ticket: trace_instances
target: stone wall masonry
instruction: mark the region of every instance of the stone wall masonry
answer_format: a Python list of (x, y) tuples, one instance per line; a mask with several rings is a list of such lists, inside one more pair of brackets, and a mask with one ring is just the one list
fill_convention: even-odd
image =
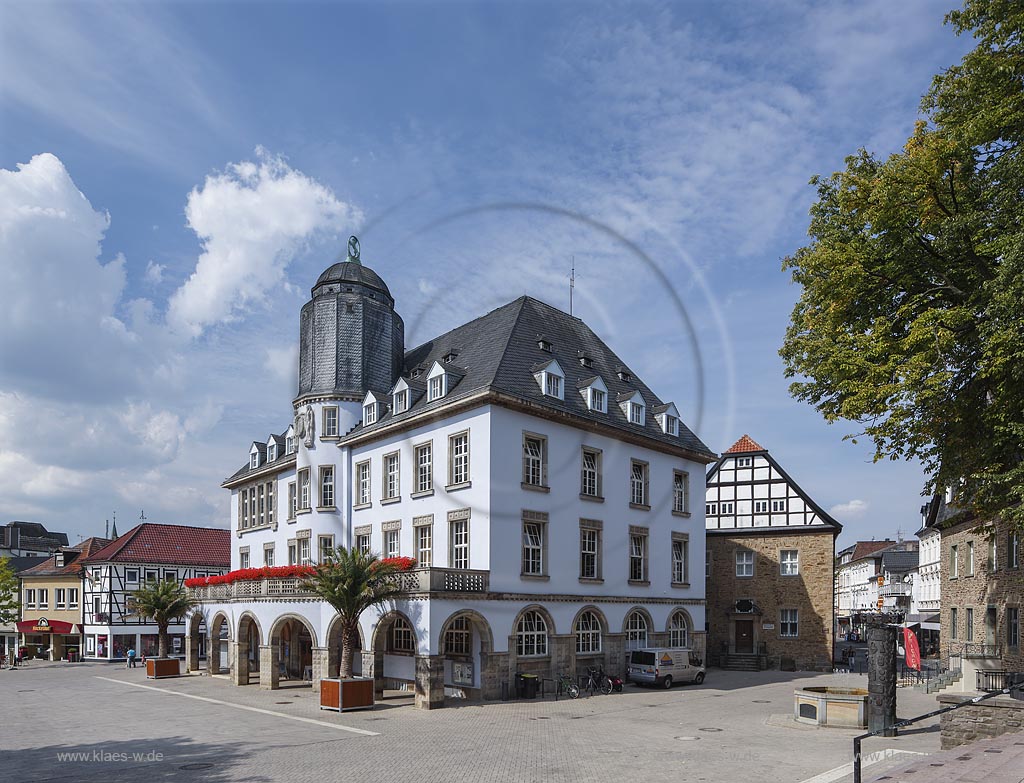
[[(943, 714), (940, 719), (941, 747), (944, 750), (978, 740), (999, 736), (1003, 734), (1024, 731), (1024, 702), (1005, 696), (998, 696), (991, 699)], [(941, 706), (946, 707), (969, 700), (972, 697), (955, 694), (943, 694), (938, 697)]]
[[(711, 556), (710, 575), (707, 581), (707, 596), (709, 633), (708, 652), (714, 660), (724, 652), (735, 652), (732, 624), (736, 616), (733, 612), (737, 599), (751, 599), (762, 613), (753, 615), (755, 653), (763, 642), (770, 667), (778, 668), (783, 658), (791, 659), (799, 670), (831, 671), (833, 642), (834, 538), (831, 531), (819, 533), (801, 533), (767, 532), (763, 534), (721, 535), (709, 531), (706, 544)], [(799, 628), (797, 638), (781, 638), (781, 612), (782, 608), (799, 610)], [(799, 574), (794, 577), (781, 575), (779, 551), (783, 549), (796, 549), (799, 553)], [(736, 577), (735, 557), (738, 549), (754, 551), (754, 577)]]

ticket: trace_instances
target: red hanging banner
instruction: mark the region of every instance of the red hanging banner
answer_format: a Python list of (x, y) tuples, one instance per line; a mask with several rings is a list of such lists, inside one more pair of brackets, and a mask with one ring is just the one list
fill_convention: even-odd
[(921, 667), (921, 659), (918, 641), (915, 633), (909, 627), (903, 628), (905, 655), (905, 660), (908, 668), (920, 671)]

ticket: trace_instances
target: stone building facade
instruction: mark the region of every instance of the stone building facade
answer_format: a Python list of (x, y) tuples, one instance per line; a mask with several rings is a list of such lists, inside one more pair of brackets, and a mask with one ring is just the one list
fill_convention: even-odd
[(942, 655), (961, 655), (963, 668), (962, 687), (967, 691), (975, 688), (977, 670), (1024, 671), (1024, 656), (1021, 645), (1021, 614), (1024, 609), (1024, 551), (1021, 546), (1022, 534), (1003, 522), (982, 524), (959, 511), (942, 498), (928, 523), (941, 531), (942, 604), (941, 616)]
[(707, 584), (709, 628), (709, 653), (727, 667), (790, 668), (805, 670), (832, 670), (833, 634), (834, 542), (842, 527), (806, 495), (764, 448), (745, 436), (724, 453), (707, 477)]

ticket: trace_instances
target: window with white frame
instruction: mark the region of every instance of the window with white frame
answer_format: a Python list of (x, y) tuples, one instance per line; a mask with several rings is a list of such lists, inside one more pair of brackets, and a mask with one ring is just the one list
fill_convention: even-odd
[(320, 466), (320, 507), (325, 508), (333, 508), (335, 505), (335, 470), (334, 466)]
[(718, 503), (706, 503), (706, 515), (709, 516), (718, 515)]
[(967, 576), (973, 576), (975, 572), (974, 543), (972, 540), (967, 543), (967, 548), (966, 573)]
[(602, 626), (597, 614), (589, 610), (581, 613), (577, 621), (575, 630), (576, 636), (576, 654), (594, 654), (602, 652)]
[(559, 399), (563, 398), (563, 378), (555, 373), (549, 371), (545, 373), (545, 382), (544, 391), (545, 395), (555, 397)]
[(136, 567), (132, 569), (126, 569), (125, 576), (126, 582), (130, 584), (137, 584), (139, 581), (139, 571)]
[(544, 540), (545, 534), (544, 523), (539, 521), (523, 521), (522, 568), (523, 575), (532, 576), (539, 576), (544, 574)]
[(998, 570), (997, 547), (995, 538), (994, 536), (988, 540), (988, 547), (987, 568), (989, 572), (994, 572)]
[(399, 452), (394, 452), (383, 456), (383, 499), (388, 500), (399, 498), (400, 486), (400, 482), (399, 475), (400, 465)]
[(545, 485), (546, 471), (546, 438), (540, 436), (524, 433), (523, 438), (523, 473), (522, 482), (530, 486), (541, 487)]
[(270, 442), (267, 446), (268, 462), (276, 460), (277, 456), (277, 447), (275, 442)]
[(373, 425), (377, 420), (377, 404), (374, 402), (363, 406), (363, 422), (364, 426)]
[(686, 614), (681, 611), (675, 611), (670, 618), (669, 627), (669, 646), (673, 648), (684, 648), (688, 647), (689, 637), (689, 624)]
[(259, 453), (255, 451), (251, 453), (250, 462), (250, 469), (256, 469), (259, 465)]
[(286, 454), (292, 454), (295, 450), (295, 441), (294, 436), (286, 436)]
[(581, 478), (581, 494), (588, 497), (601, 497), (601, 452), (584, 447), (582, 451)]
[(604, 390), (590, 386), (589, 403), (589, 408), (594, 411), (605, 413), (607, 412), (607, 395)]
[(953, 544), (950, 548), (950, 569), (949, 567), (950, 578), (958, 578), (959, 575), (958, 570), (958, 545)]
[(391, 628), (390, 639), (391, 643), (390, 648), (392, 652), (405, 653), (413, 653), (415, 650), (415, 644), (413, 631), (409, 623), (403, 617), (398, 617), (393, 622)]
[(785, 499), (773, 499), (771, 502), (771, 509), (773, 513), (785, 512), (787, 503)]
[(453, 569), (469, 569), (469, 521), (465, 519), (460, 520), (450, 520), (449, 525), (449, 531), (451, 552), (450, 562)]
[(159, 571), (154, 569), (146, 569), (145, 574), (145, 582), (155, 582), (159, 580)]
[(419, 493), (432, 491), (433, 485), (432, 452), (432, 443), (428, 442), (415, 447), (416, 469), (416, 486), (415, 491)]
[(530, 610), (523, 613), (517, 625), (516, 633), (517, 639), (517, 655), (521, 657), (538, 656), (546, 656), (548, 652), (548, 633), (546, 621), (538, 611)]
[(38, 609), (44, 610), (49, 608), (49, 600), (48, 602), (49, 590), (46, 588), (37, 588), (38, 604)]
[(689, 513), (689, 477), (688, 473), (676, 470), (673, 475), (673, 511), (676, 513)]
[(408, 408), (408, 398), (409, 393), (407, 389), (394, 392), (393, 399), (393, 412), (396, 414), (405, 412)]
[(730, 515), (734, 514), (735, 505), (734, 502), (723, 501), (719, 503), (718, 513), (721, 515)]
[(26, 609), (35, 609), (37, 604), (37, 594), (35, 589), (28, 588), (24, 590), (24, 600)]
[(470, 618), (464, 614), (452, 619), (446, 629), (444, 636), (444, 649), (443, 654), (450, 655), (468, 656), (472, 654), (472, 628)]
[(296, 492), (297, 486), (296, 482), (289, 482), (288, 487), (288, 506), (289, 512), (288, 519), (295, 519), (297, 508), (297, 494)]
[(55, 588), (54, 592), (55, 596), (54, 607), (56, 609), (67, 609), (67, 600), (66, 589), (62, 588)]
[(636, 506), (648, 506), (648, 475), (649, 467), (647, 463), (635, 460), (631, 460), (630, 491), (630, 504)]
[(647, 581), (648, 567), (648, 537), (647, 533), (632, 532), (630, 536), (629, 565), (629, 581), (640, 582)]
[(631, 423), (643, 426), (645, 422), (645, 407), (643, 404), (636, 402), (629, 402), (629, 419)]
[(371, 550), (371, 535), (368, 533), (360, 533), (355, 536), (355, 547), (362, 555), (368, 555)]
[(307, 537), (298, 540), (298, 551), (299, 563), (302, 565), (310, 565), (311, 563), (310, 539)]
[(273, 543), (265, 543), (263, 551), (263, 565), (266, 567), (275, 567), (275, 548)]
[(736, 460), (736, 467), (741, 468), (748, 467), (752, 466), (752, 457), (737, 457)]
[(76, 609), (79, 605), (79, 588), (68, 588), (68, 609)]
[(250, 554), (247, 546), (239, 551), (239, 569), (248, 569), (250, 566)]
[(287, 547), (288, 555), (288, 565), (298, 565), (298, 542), (294, 539), (288, 541)]
[(339, 415), (337, 406), (325, 406), (323, 409), (323, 437), (327, 438), (339, 436)]
[(688, 537), (684, 533), (672, 533), (671, 551), (672, 581), (675, 584), (688, 584)]
[(753, 503), (754, 514), (764, 514), (768, 513), (768, 500), (755, 500)]
[(792, 550), (780, 550), (780, 573), (784, 576), (795, 576), (799, 574), (799, 551), (794, 549)]
[(432, 524), (423, 524), (415, 527), (416, 539), (416, 553), (417, 565), (422, 568), (431, 566), (432, 562)]
[(273, 525), (274, 521), (274, 502), (275, 482), (268, 482), (266, 485), (266, 523), (269, 525)]
[(593, 523), (588, 525), (586, 521), (581, 521), (580, 532), (580, 579), (601, 579), (601, 542), (602, 530)]
[(318, 535), (318, 562), (322, 563), (326, 562), (334, 547), (334, 535)]
[(369, 460), (356, 464), (357, 484), (357, 505), (368, 505), (371, 501), (371, 470)]
[(627, 618), (625, 626), (626, 636), (626, 650), (632, 650), (647, 647), (648, 631), (648, 623), (646, 617), (638, 611), (633, 611)]
[(400, 530), (388, 530), (384, 532), (384, 547), (385, 557), (390, 558), (397, 558), (400, 554)]
[(311, 498), (310, 497), (310, 468), (303, 468), (298, 471), (299, 495), (299, 509), (308, 510), (310, 507)]
[(799, 617), (799, 610), (795, 608), (780, 609), (780, 636), (789, 638), (798, 637)]
[(438, 375), (428, 379), (427, 397), (429, 402), (443, 397), (445, 393), (445, 375)]
[(735, 575), (738, 577), (752, 577), (754, 574), (754, 553), (749, 550), (737, 550), (735, 554)]
[(466, 484), (470, 482), (470, 475), (469, 432), (463, 432), (449, 436), (449, 452), (450, 456), (449, 473), (449, 485), (454, 486)]
[(678, 418), (670, 414), (665, 414), (664, 419), (664, 433), (672, 436), (678, 436)]

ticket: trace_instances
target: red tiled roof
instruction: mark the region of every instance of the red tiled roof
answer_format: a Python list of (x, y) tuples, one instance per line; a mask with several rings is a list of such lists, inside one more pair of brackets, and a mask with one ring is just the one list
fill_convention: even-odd
[(896, 542), (889, 540), (883, 540), (881, 541), (862, 541), (856, 542), (851, 558), (851, 562), (867, 557), (878, 552), (883, 549), (894, 546)]
[(767, 451), (766, 449), (751, 439), (749, 435), (745, 434), (728, 449), (724, 453), (730, 454), (741, 453), (747, 453)]
[(110, 539), (91, 537), (74, 546), (61, 548), (66, 554), (66, 565), (62, 567), (56, 567), (53, 553), (41, 559), (39, 563), (21, 572), (20, 575), (27, 577), (44, 576), (77, 575), (81, 568), (82, 562), (90, 555), (98, 551), (110, 543)]
[(164, 524), (142, 523), (87, 558), (88, 562), (109, 562), (154, 563), (180, 565), (208, 565), (230, 568), (230, 531), (226, 529)]

